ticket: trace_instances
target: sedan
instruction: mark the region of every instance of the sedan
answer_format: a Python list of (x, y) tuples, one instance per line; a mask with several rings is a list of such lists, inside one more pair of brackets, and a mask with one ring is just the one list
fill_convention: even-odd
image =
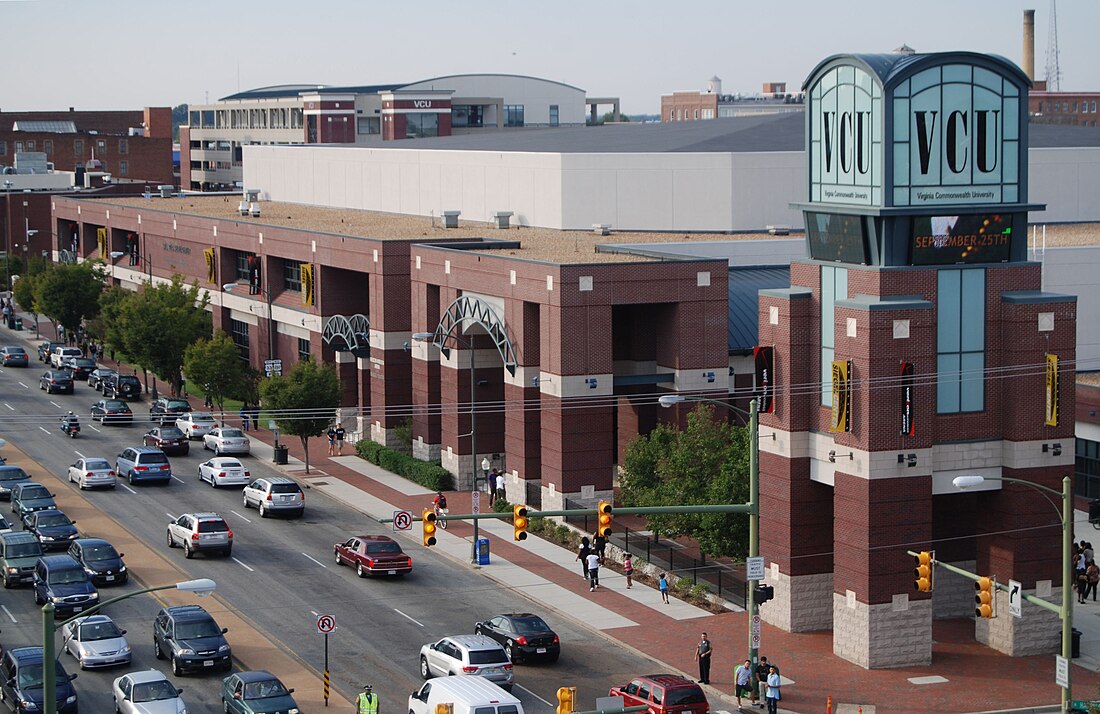
[(75, 521), (71, 521), (62, 511), (55, 509), (47, 509), (28, 514), (24, 521), (26, 530), (36, 536), (44, 550), (59, 549), (68, 549), (70, 545), (78, 536)]
[(94, 359), (81, 357), (67, 357), (63, 363), (61, 369), (70, 373), (74, 380), (87, 380), (91, 372), (96, 369), (96, 362)]
[(92, 371), (88, 376), (88, 386), (98, 391), (102, 391), (102, 382), (108, 377), (112, 377), (117, 376), (117, 372), (113, 369), (107, 368), (99, 368)]
[(29, 364), (29, 358), (24, 348), (16, 346), (7, 346), (0, 349), (0, 360), (4, 367), (27, 367)]
[(67, 372), (60, 370), (48, 370), (41, 375), (40, 380), (40, 389), (45, 391), (49, 394), (56, 392), (61, 392), (74, 393), (75, 386), (71, 375)]
[(286, 688), (278, 678), (266, 671), (246, 671), (233, 674), (223, 680), (221, 696), (225, 712), (236, 714), (258, 714), (271, 712), (278, 713), (297, 714), (299, 710), (295, 701), (291, 695), (295, 690)]
[(144, 671), (129, 673), (113, 681), (112, 688), (116, 712), (123, 714), (186, 714), (187, 708), (181, 696), (183, 689), (175, 687), (164, 674), (152, 669)]
[(0, 515), (0, 534), (5, 533), (9, 533), (13, 531), (12, 525), (8, 521), (7, 519)]
[(130, 664), (132, 657), (132, 648), (124, 637), (126, 630), (120, 628), (108, 617), (101, 614), (75, 618), (61, 627), (65, 651), (75, 658), (82, 669)]
[(0, 465), (0, 500), (11, 500), (12, 489), (19, 484), (31, 481), (31, 477), (20, 467), (12, 465)]
[(73, 541), (68, 550), (68, 555), (81, 564), (85, 572), (97, 587), (107, 585), (120, 585), (126, 583), (128, 579), (128, 572), (123, 560), (124, 554), (119, 553), (108, 541), (97, 538), (80, 538)]
[(403, 576), (412, 571), (412, 559), (404, 553), (397, 542), (386, 536), (360, 535), (334, 545), (335, 562), (339, 565), (355, 565), (357, 575), (362, 578), (371, 575)]
[(116, 399), (101, 399), (91, 406), (91, 416), (93, 420), (98, 419), (102, 424), (111, 423), (132, 423), (133, 419), (133, 413), (129, 406), (123, 401)]
[(214, 419), (213, 415), (207, 412), (189, 412), (179, 415), (176, 419), (176, 426), (182, 430), (188, 439), (195, 439), (200, 438), (219, 426)]
[(245, 486), (251, 482), (251, 474), (237, 459), (226, 457), (215, 457), (199, 465), (198, 474), (200, 481), (208, 481), (214, 487), (238, 485)]
[(188, 439), (180, 429), (174, 426), (163, 426), (152, 429), (143, 436), (143, 445), (158, 448), (165, 453), (171, 455), (188, 455), (190, 444)]
[(113, 489), (117, 484), (116, 474), (108, 460), (100, 458), (80, 458), (68, 468), (68, 482), (77, 483), (80, 489), (84, 489), (101, 486)]
[(202, 437), (204, 449), (213, 450), (216, 456), (225, 453), (241, 454), (248, 455), (250, 451), (250, 441), (239, 428), (220, 427), (212, 430)]
[(560, 657), (560, 641), (558, 636), (541, 617), (530, 613), (520, 613), (495, 616), (475, 624), (474, 633), (486, 635), (502, 644), (510, 660), (514, 663), (536, 658), (544, 658), (552, 663)]

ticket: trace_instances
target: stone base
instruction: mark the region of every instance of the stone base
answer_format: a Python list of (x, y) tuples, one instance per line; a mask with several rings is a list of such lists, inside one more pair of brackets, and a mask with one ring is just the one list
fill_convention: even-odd
[(772, 563), (766, 573), (765, 583), (774, 586), (774, 599), (761, 606), (759, 610), (763, 621), (788, 632), (804, 632), (831, 629), (833, 613), (832, 607), (833, 573), (827, 573), (792, 577), (781, 572), (777, 564)]
[[(959, 577), (940, 569), (935, 575), (932, 602), (934, 619), (953, 619), (973, 617), (975, 606), (973, 581)], [(969, 560), (950, 563), (961, 569), (971, 572), (977, 572), (976, 560)]]
[(439, 463), (441, 456), (441, 444), (431, 444), (424, 442), (422, 437), (418, 437), (412, 444), (412, 456), (417, 459), (435, 463)]
[[(568, 508), (588, 508), (595, 509), (600, 500), (613, 501), (613, 490), (599, 491), (591, 487), (587, 487), (581, 492), (563, 493), (557, 490), (553, 484), (543, 484), (542, 489), (540, 510), (547, 511), (564, 510)], [(568, 504), (565, 502), (568, 497)]]
[(505, 497), (508, 502), (512, 504), (526, 504), (527, 494), (527, 481), (518, 477), (516, 472), (504, 473), (505, 481)]
[[(1057, 614), (1024, 601), (1022, 605), (1022, 618), (1013, 617), (1008, 611), (1008, 592), (998, 590), (995, 596), (995, 617), (990, 619), (975, 619), (975, 638), (978, 642), (1007, 655), (1018, 657), (1037, 655), (1057, 654), (1061, 652), (1061, 621)], [(1055, 604), (1061, 604), (1061, 588), (1053, 588), (1050, 597), (1045, 599)], [(1024, 591), (1034, 596), (1035, 591)]]
[(833, 648), (834, 654), (867, 669), (876, 669), (930, 665), (932, 660), (932, 603), (926, 600), (910, 602), (906, 594), (894, 596), (894, 603), (870, 605), (860, 602), (850, 592), (846, 595), (833, 593)]
[(372, 422), (369, 426), (370, 439), (377, 443), (392, 449), (399, 450), (401, 445), (395, 429), (386, 429), (378, 422)]

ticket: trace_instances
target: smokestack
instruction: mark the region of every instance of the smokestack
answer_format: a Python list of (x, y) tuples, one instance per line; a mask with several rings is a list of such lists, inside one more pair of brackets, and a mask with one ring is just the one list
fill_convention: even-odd
[(1035, 76), (1034, 52), (1035, 44), (1035, 24), (1034, 26), (1035, 13), (1035, 9), (1025, 9), (1023, 12), (1023, 37), (1022, 60), (1022, 68), (1025, 74), (1034, 82)]

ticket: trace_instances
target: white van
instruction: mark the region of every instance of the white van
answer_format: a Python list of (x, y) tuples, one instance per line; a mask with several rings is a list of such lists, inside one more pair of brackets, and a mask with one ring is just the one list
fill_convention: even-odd
[(482, 677), (472, 677), (444, 677), (428, 680), (419, 689), (411, 694), (408, 700), (408, 711), (412, 714), (435, 714), (437, 704), (453, 704), (453, 714), (525, 714), (520, 700), (497, 685)]
[(80, 348), (61, 346), (56, 346), (54, 351), (50, 356), (50, 364), (56, 369), (60, 369), (65, 360), (70, 357), (74, 357), (78, 358), (82, 356)]

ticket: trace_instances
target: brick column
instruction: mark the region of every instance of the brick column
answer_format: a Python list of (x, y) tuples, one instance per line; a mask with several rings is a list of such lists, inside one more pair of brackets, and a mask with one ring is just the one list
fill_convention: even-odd
[[(492, 396), (486, 385), (475, 386), (473, 407), (477, 414), (477, 454), (473, 454), (471, 448), (471, 377), (470, 362), (473, 352), (469, 349), (451, 349), (448, 356), (440, 356), (440, 392), (442, 445), (440, 454), (441, 465), (455, 475), (456, 487), (460, 490), (472, 490), (474, 469), (480, 474), (480, 460), (494, 451), (493, 439), (489, 438), (493, 427), (492, 411), (498, 408), (491, 404)], [(476, 356), (474, 380), (478, 382), (502, 369), (499, 355), (494, 347), (486, 348), (486, 344), (491, 344), (487, 337), (474, 335)], [(487, 427), (483, 433), (483, 424)]]
[(355, 357), (351, 352), (337, 351), (335, 357), (337, 374), (341, 387), (341, 396), (339, 404), (343, 407), (354, 405), (358, 402), (358, 372)]
[(505, 317), (509, 332), (513, 340), (519, 364), (514, 375), (504, 372), (504, 397), (506, 401), (504, 428), (504, 462), (501, 470), (505, 475), (506, 497), (510, 503), (528, 503), (528, 483), (538, 485), (541, 478), (541, 391), (539, 385), (540, 337), (539, 304), (511, 298), (505, 302)]

